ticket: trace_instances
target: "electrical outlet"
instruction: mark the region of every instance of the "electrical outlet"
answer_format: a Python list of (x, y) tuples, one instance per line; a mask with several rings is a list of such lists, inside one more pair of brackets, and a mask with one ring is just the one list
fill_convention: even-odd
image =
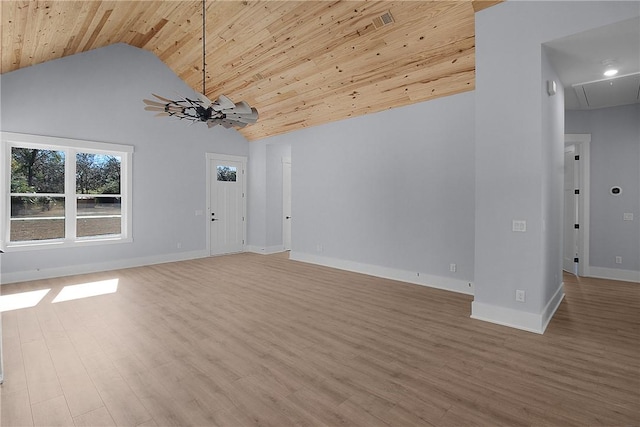
[(615, 259), (615, 263), (618, 264), (622, 264), (622, 257), (620, 256), (616, 256)]
[(323, 246), (321, 244), (317, 244), (316, 247), (317, 252), (323, 252)]
[(457, 265), (455, 263), (451, 263), (450, 266), (450, 272), (456, 272), (457, 270)]
[(516, 294), (515, 297), (516, 301), (521, 302), (525, 302), (525, 291), (523, 290), (516, 290)]
[(177, 244), (177, 249), (181, 249), (182, 248), (182, 244), (183, 243), (179, 242)]

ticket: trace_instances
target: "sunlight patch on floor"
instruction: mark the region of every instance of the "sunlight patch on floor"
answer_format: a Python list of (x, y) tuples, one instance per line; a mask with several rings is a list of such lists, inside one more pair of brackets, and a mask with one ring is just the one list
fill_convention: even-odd
[(51, 289), (43, 289), (41, 290), (31, 291), (14, 294), (4, 295), (0, 296), (0, 312), (4, 312), (18, 309), (34, 307), (44, 298)]
[(51, 303), (56, 303), (61, 302), (96, 296), (114, 293), (117, 291), (118, 285), (118, 279), (111, 279), (102, 281), (90, 282), (82, 284), (65, 286)]

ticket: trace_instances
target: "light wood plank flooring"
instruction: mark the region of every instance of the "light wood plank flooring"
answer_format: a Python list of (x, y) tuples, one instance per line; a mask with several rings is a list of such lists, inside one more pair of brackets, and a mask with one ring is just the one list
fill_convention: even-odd
[[(639, 284), (566, 277), (566, 297), (543, 336), (469, 319), (472, 297), (291, 261), (282, 256), (235, 255), (3, 286), (3, 295), (51, 288), (36, 306), (2, 313), (5, 360), (5, 382), (1, 390), (1, 426), (35, 425), (226, 426), (445, 426), (488, 425), (619, 426), (640, 424), (640, 290)], [(65, 286), (118, 279), (117, 292), (63, 302), (51, 303)]]

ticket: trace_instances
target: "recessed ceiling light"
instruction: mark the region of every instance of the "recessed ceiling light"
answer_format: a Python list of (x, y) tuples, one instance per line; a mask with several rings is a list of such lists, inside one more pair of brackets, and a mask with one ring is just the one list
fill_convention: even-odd
[(609, 77), (611, 77), (617, 74), (618, 72), (618, 70), (616, 69), (609, 69), (604, 72), (604, 76)]

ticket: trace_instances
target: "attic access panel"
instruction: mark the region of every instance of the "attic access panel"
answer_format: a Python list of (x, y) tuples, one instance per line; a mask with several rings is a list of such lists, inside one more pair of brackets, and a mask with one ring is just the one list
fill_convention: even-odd
[(640, 103), (640, 72), (596, 81), (575, 84), (573, 86), (581, 106), (584, 109), (604, 108), (619, 105), (626, 105), (636, 103)]

